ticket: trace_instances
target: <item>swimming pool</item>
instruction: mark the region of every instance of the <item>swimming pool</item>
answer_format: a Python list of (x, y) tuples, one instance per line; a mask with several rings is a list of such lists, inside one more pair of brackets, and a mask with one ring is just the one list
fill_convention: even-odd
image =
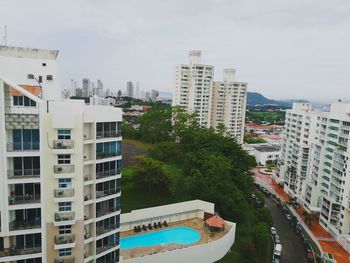
[(175, 227), (171, 228), (137, 235), (123, 238), (121, 238), (120, 243), (120, 247), (123, 251), (123, 249), (129, 249), (137, 247), (146, 246), (162, 245), (173, 244), (187, 245), (195, 243), (199, 241), (201, 237), (199, 233), (195, 230), (191, 228), (187, 227)]

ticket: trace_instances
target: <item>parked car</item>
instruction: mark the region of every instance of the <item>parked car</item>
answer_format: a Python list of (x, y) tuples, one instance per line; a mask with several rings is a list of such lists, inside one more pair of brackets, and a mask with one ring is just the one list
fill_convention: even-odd
[(278, 235), (276, 233), (275, 238), (274, 242), (275, 240), (275, 244), (280, 244), (280, 239)]
[(277, 244), (275, 245), (274, 254), (274, 258), (280, 259), (282, 255), (282, 246), (281, 244)]
[(277, 232), (275, 228), (276, 227), (271, 227), (270, 231), (271, 229), (271, 235), (274, 236), (278, 233)]
[(287, 214), (286, 217), (288, 221), (291, 221), (292, 220), (292, 216), (289, 214)]
[(314, 254), (312, 250), (310, 249), (309, 248), (306, 252), (306, 258), (308, 262), (314, 262)]

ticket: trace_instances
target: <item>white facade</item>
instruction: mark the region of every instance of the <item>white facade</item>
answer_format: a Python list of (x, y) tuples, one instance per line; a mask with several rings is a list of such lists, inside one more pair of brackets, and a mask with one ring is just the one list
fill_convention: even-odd
[[(286, 129), (283, 141), (280, 164), (278, 166), (276, 178), (282, 178), (285, 184), (285, 188), (293, 197), (297, 197), (298, 201), (310, 212), (316, 212), (320, 214), (320, 224), (338, 239), (344, 235), (350, 235), (350, 199), (349, 195), (350, 189), (349, 171), (350, 163), (349, 145), (350, 123), (350, 103), (333, 103), (329, 112), (324, 112), (313, 110), (310, 105), (300, 104), (295, 104), (292, 110), (287, 111), (286, 120)], [(301, 185), (297, 184), (294, 191), (291, 189), (292, 183), (291, 175), (287, 172), (293, 164), (295, 168), (292, 174)]]
[(201, 64), (201, 51), (191, 51), (189, 54), (189, 64), (183, 64), (176, 67), (175, 87), (173, 94), (173, 106), (179, 106), (183, 109), (189, 112), (197, 112), (197, 120), (200, 125), (204, 127), (211, 127), (215, 128), (220, 124), (224, 124), (230, 136), (236, 139), (239, 143), (243, 143), (244, 125), (246, 104), (247, 92), (247, 83), (244, 83), (235, 81), (235, 69), (224, 69), (224, 81), (214, 81), (214, 66)]
[[(121, 145), (120, 133), (122, 116), (121, 110), (113, 107), (85, 105), (84, 101), (74, 100), (59, 101), (57, 91), (56, 60), (58, 51), (18, 48), (0, 47), (0, 132), (1, 136), (0, 147), (1, 190), (0, 195), (1, 226), (0, 237), (0, 262), (24, 262), (27, 258), (35, 262), (118, 262), (119, 254), (120, 177)], [(38, 83), (27, 77), (29, 73), (43, 77), (38, 91)], [(43, 78), (51, 74), (52, 78)], [(9, 68), (16, 69), (13, 73)]]
[(256, 144), (258, 145), (253, 145), (255, 159), (256, 159), (257, 164), (261, 165), (265, 165), (271, 163), (277, 162), (279, 155), (280, 148), (278, 145), (268, 144)]

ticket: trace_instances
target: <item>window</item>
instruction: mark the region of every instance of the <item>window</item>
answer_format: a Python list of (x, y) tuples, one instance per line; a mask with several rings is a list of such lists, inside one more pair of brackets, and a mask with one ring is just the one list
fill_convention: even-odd
[(59, 256), (62, 256), (60, 257), (65, 256), (70, 256), (72, 252), (71, 249), (72, 248), (66, 248), (62, 249), (59, 249)]
[(69, 139), (67, 140), (71, 139), (71, 131), (66, 129), (59, 129), (57, 133), (58, 135), (58, 139)]
[(63, 178), (58, 180), (58, 184), (59, 188), (71, 188), (72, 184), (71, 183), (71, 178)]
[(71, 162), (71, 155), (69, 154), (64, 154), (62, 155), (58, 155), (58, 164), (70, 164)]
[(42, 66), (46, 66), (46, 63), (42, 63)]
[(15, 106), (21, 106), (36, 107), (36, 102), (34, 100), (27, 98), (29, 97), (19, 96), (15, 96), (13, 97), (14, 105)]
[(59, 207), (59, 211), (62, 212), (67, 211), (71, 211), (71, 206), (72, 202), (60, 202), (58, 203)]
[(42, 83), (42, 76), (39, 76), (38, 82), (41, 83)]
[(39, 148), (39, 130), (37, 129), (13, 129), (12, 136), (13, 134), (13, 149), (16, 150), (38, 150)]
[(64, 226), (59, 226), (59, 233), (60, 235), (65, 234), (70, 234), (71, 232), (71, 225), (62, 225)]

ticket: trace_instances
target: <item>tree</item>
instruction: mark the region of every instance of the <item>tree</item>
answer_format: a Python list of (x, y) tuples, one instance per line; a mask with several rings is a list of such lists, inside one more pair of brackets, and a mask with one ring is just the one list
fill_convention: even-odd
[(145, 190), (150, 193), (154, 191), (158, 193), (169, 193), (171, 186), (171, 179), (169, 175), (164, 170), (161, 162), (148, 157), (139, 157), (135, 159), (135, 167), (133, 175), (134, 177), (134, 182), (141, 188)]
[(257, 247), (259, 248), (258, 253), (261, 258), (265, 258), (265, 257), (267, 250), (267, 246), (269, 238), (270, 238), (269, 227), (266, 223), (262, 222), (260, 222), (253, 227), (253, 235), (256, 246)]

